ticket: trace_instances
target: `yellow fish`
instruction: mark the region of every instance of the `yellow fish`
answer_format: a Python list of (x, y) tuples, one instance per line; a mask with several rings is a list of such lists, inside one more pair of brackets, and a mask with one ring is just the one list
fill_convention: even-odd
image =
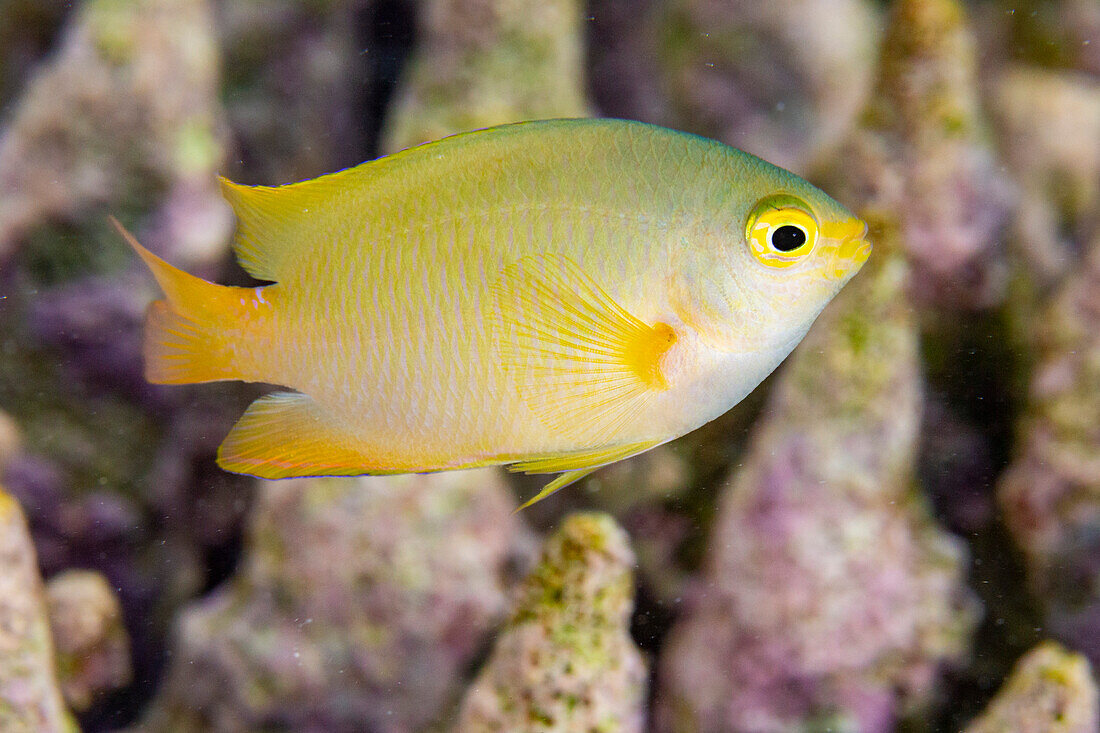
[(424, 472), (504, 464), (517, 471), (560, 474), (531, 503), (603, 466), (667, 442), (719, 416), (747, 395), (799, 342), (823, 307), (868, 258), (865, 224), (808, 182), (752, 156), (708, 139), (636, 122), (587, 119), (521, 123), (461, 134), (305, 182), (280, 187), (244, 186), (222, 180), (223, 191), (239, 219), (234, 251), (250, 275), (273, 284), (250, 288), (215, 285), (184, 273), (146, 250), (118, 227), (152, 271), (167, 297), (150, 306), (145, 341), (146, 378), (163, 385), (238, 379), (292, 388), (253, 402), (222, 444), (217, 463), (229, 471), (267, 478)]

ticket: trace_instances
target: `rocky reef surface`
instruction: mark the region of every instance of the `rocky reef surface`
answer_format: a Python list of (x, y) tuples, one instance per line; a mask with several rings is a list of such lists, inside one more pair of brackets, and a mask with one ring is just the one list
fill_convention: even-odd
[(985, 711), (965, 729), (965, 733), (1090, 733), (1100, 727), (1100, 706), (1096, 684), (1087, 660), (1082, 655), (1069, 652), (1056, 643), (1046, 642), (1031, 650), (1019, 661), (1008, 680)]
[(1027, 409), (1019, 427), (1021, 438), (1018, 454), (1000, 482), (998, 497), (1009, 528), (1024, 555), (1030, 588), (1042, 604), (1050, 632), (1086, 653), (1094, 664), (1100, 663), (1100, 420), (1100, 331), (1096, 326), (1100, 313), (1100, 230), (1079, 270), (1068, 277), (1036, 322), (1036, 364), (1031, 378)]
[[(452, 731), (1095, 730), (1100, 600), (1098, 451), (1100, 305), (1100, 13), (1094, 0), (861, 1), (574, 0), (134, 0), (0, 2), (0, 484), (0, 730), (84, 730)], [(545, 479), (488, 471), (420, 477), (259, 482), (218, 471), (214, 449), (256, 390), (234, 384), (160, 389), (143, 381), (139, 323), (157, 289), (106, 223), (112, 213), (169, 261), (220, 282), (249, 283), (228, 254), (233, 219), (217, 192), (217, 173), (248, 183), (281, 184), (348, 167), (374, 155), (479, 125), (590, 114), (636, 118), (714, 137), (805, 174), (870, 223), (873, 257), (782, 370), (735, 410), (690, 436), (603, 471), (515, 517), (510, 512)]]
[(45, 592), (50, 628), (54, 639), (59, 679), (64, 698), (68, 706), (79, 713), (88, 710), (96, 698), (129, 685), (132, 680), (131, 658), (128, 635), (124, 626), (120, 601), (104, 577), (93, 571), (70, 569), (53, 576), (46, 586)]
[(581, 37), (582, 5), (578, 0), (522, 0), (518, 2), (498, 2), (494, 0), (430, 0), (420, 4), (418, 30), (421, 40), (409, 61), (404, 80), (393, 103), (382, 146), (385, 151), (392, 152), (458, 132), (526, 119), (587, 116), (589, 110), (584, 93), (584, 50)]
[(77, 729), (64, 704), (55, 671), (54, 645), (50, 631), (42, 582), (38, 574), (34, 549), (24, 516), (17, 502), (0, 487), (0, 730), (16, 733), (66, 733)]
[(905, 296), (907, 265), (889, 250), (820, 317), (819, 325), (791, 357), (754, 432), (751, 448), (729, 480), (716, 516), (703, 572), (663, 652), (657, 702), (658, 731), (776, 731), (831, 725), (843, 730), (889, 731), (903, 714), (929, 702), (942, 665), (963, 663), (975, 618), (975, 603), (964, 583), (965, 550), (962, 543), (938, 529), (913, 485), (921, 393), (918, 372), (916, 327)]
[(500, 631), (488, 661), (469, 686), (457, 716), (454, 733), (525, 731), (590, 731), (594, 733), (640, 733), (643, 729), (648, 668), (628, 632), (634, 592), (632, 567), (635, 562), (626, 535), (607, 514), (575, 514), (564, 518), (560, 528), (546, 540), (539, 562), (515, 591), (511, 616)]
[(431, 723), (458, 692), (458, 680), (504, 612), (509, 576), (525, 563), (523, 533), (514, 500), (495, 470), (417, 476), (266, 482), (260, 491), (240, 570), (229, 584), (183, 611), (176, 626), (173, 660), (163, 689), (140, 731), (327, 730), (412, 731)]

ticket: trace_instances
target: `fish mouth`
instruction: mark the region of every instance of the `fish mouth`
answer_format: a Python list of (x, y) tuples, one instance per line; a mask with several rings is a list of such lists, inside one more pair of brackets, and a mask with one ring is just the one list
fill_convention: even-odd
[(835, 252), (829, 267), (829, 274), (835, 278), (841, 278), (847, 275), (854, 274), (868, 259), (872, 250), (872, 244), (865, 239), (867, 231), (867, 225), (861, 220), (854, 218), (825, 228), (823, 233), (835, 242)]

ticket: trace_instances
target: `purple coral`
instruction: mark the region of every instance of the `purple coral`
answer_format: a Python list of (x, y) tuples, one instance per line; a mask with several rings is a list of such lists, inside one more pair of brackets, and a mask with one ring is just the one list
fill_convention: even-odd
[(658, 731), (781, 731), (818, 721), (866, 731), (889, 731), (904, 710), (930, 700), (940, 666), (962, 660), (975, 619), (974, 602), (963, 584), (964, 550), (960, 543), (938, 529), (910, 488), (921, 397), (916, 368), (916, 332), (904, 295), (906, 267), (895, 256), (879, 260), (828, 309), (787, 366), (743, 465), (732, 476), (713, 528), (705, 570), (663, 652), (657, 707)]
[(184, 612), (177, 629), (176, 646), (166, 688), (143, 726), (145, 730), (227, 730), (278, 725), (299, 730), (365, 729), (397, 732), (417, 729), (431, 722), (456, 693), (459, 676), (505, 609), (504, 587), (522, 532), (512, 499), (494, 469), (467, 472), (381, 478), (297, 480), (263, 483), (242, 569), (228, 585)]

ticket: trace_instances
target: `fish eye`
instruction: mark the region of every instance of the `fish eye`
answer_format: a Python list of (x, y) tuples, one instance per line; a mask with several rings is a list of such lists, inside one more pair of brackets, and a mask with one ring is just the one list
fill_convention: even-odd
[(781, 194), (764, 198), (754, 208), (746, 221), (746, 239), (754, 257), (764, 265), (775, 268), (784, 268), (792, 266), (803, 260), (814, 248), (818, 234), (818, 223), (807, 207), (796, 197)]
[(770, 243), (773, 248), (781, 252), (790, 252), (795, 250), (807, 242), (807, 236), (805, 231), (799, 226), (792, 224), (785, 224), (771, 231), (770, 236), (771, 240)]

